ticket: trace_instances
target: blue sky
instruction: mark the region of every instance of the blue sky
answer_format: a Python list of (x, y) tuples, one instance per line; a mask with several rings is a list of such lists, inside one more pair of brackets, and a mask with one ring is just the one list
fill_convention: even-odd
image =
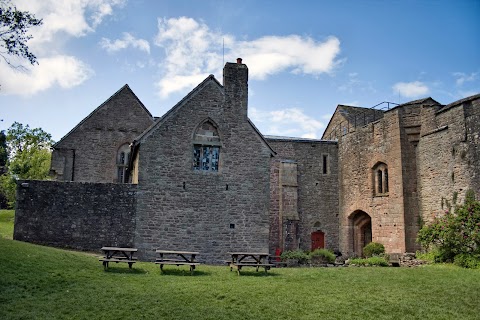
[(254, 0), (235, 1), (207, 0), (197, 1), (69, 0), (14, 1), (19, 9), (27, 10), (44, 19), (44, 25), (31, 31), (34, 38), (28, 43), (40, 63), (22, 72), (8, 67), (4, 61), (0, 62), (0, 129), (6, 129), (15, 121), (45, 130), (57, 141), (86, 116), (125, 84), (129, 85), (154, 116), (161, 116), (211, 73), (222, 83), (222, 63), (241, 57), (249, 69), (249, 116), (263, 134), (320, 138), (330, 117), (338, 104), (345, 104), (370, 107), (384, 101), (401, 103), (429, 96), (445, 104), (480, 92), (480, 0), (438, 1), (267, 1)]

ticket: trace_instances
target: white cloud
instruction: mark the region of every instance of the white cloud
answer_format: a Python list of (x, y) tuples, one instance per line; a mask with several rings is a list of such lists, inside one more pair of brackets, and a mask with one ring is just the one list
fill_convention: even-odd
[[(64, 54), (63, 42), (71, 37), (81, 37), (93, 31), (106, 16), (113, 14), (113, 8), (123, 6), (126, 0), (71, 0), (67, 1), (47, 0), (38, 1), (20, 0), (14, 0), (13, 3), (21, 10), (25, 10), (34, 14), (36, 18), (43, 19), (43, 24), (30, 30), (33, 37), (28, 43), (30, 51), (37, 56), (39, 64), (24, 72), (9, 67), (4, 63), (0, 64), (0, 82), (2, 86), (0, 93), (5, 94), (31, 95), (46, 90), (52, 86), (57, 85), (63, 88), (70, 88), (80, 84), (93, 75), (91, 68), (77, 57)], [(14, 58), (11, 63), (18, 66), (22, 61)]]
[(478, 72), (473, 73), (469, 74), (469, 75), (462, 72), (457, 72), (453, 73), (453, 75), (456, 79), (456, 84), (457, 86), (461, 86), (466, 82), (472, 82), (476, 80), (478, 75)]
[(253, 107), (249, 108), (249, 116), (258, 127), (263, 134), (268, 135), (276, 135), (297, 137), (317, 139), (321, 137), (325, 124), (322, 122), (308, 116), (300, 108), (290, 108), (271, 111), (263, 111)]
[[(166, 97), (173, 92), (182, 90), (191, 86), (191, 77), (200, 77), (204, 78), (209, 74), (221, 75), (224, 60), (222, 47), (225, 46), (225, 61), (234, 61), (240, 56), (249, 67), (251, 79), (264, 79), (270, 75), (285, 71), (313, 75), (319, 75), (325, 73), (331, 73), (341, 61), (337, 59), (340, 52), (340, 42), (336, 37), (331, 37), (322, 42), (310, 38), (293, 35), (283, 37), (277, 36), (266, 36), (250, 41), (245, 40), (237, 41), (233, 36), (210, 30), (206, 24), (187, 17), (166, 19), (158, 19), (158, 33), (155, 39), (155, 45), (164, 48), (166, 57), (161, 66), (164, 70), (164, 78), (157, 83), (162, 97)], [(169, 79), (176, 79), (175, 89), (169, 84)]]
[(37, 18), (43, 18), (43, 25), (31, 31), (33, 35), (32, 44), (37, 45), (54, 40), (57, 34), (60, 33), (75, 37), (80, 37), (94, 31), (96, 27), (100, 24), (105, 17), (113, 13), (113, 8), (117, 6), (120, 7), (124, 5), (125, 0), (71, 0), (67, 1), (47, 0), (38, 1), (22, 0), (16, 0), (15, 3), (19, 9), (29, 11), (35, 14)]
[(70, 56), (59, 55), (51, 57), (39, 59), (39, 65), (27, 72), (17, 70), (10, 67), (4, 63), (0, 64), (0, 72), (1, 94), (30, 95), (43, 91), (54, 85), (58, 85), (63, 88), (70, 88), (79, 85), (91, 76), (94, 72), (86, 64), (74, 57)]
[(423, 96), (429, 93), (429, 89), (427, 85), (422, 82), (418, 81), (413, 81), (415, 82), (399, 82), (394, 85), (393, 86), (394, 93), (398, 93), (404, 97), (409, 98), (414, 98), (418, 97)]
[(104, 49), (109, 52), (114, 52), (131, 47), (150, 53), (150, 46), (147, 40), (141, 39), (137, 39), (129, 33), (125, 32), (124, 31), (122, 39), (111, 40), (106, 38), (102, 38), (100, 42), (100, 46)]

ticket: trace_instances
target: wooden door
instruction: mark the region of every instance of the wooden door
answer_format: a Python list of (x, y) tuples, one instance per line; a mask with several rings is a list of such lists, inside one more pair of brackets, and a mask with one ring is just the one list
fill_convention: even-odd
[(325, 239), (324, 232), (320, 231), (316, 231), (311, 233), (311, 249), (312, 251), (319, 248), (324, 248), (325, 246)]

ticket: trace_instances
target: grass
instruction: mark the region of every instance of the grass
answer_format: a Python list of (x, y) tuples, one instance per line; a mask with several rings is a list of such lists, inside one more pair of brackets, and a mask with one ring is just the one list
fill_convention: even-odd
[(449, 265), (435, 265), (418, 268), (283, 268), (270, 270), (268, 275), (245, 269), (240, 277), (225, 266), (212, 266), (200, 265), (192, 277), (187, 267), (166, 266), (164, 275), (154, 263), (138, 262), (131, 271), (126, 264), (113, 264), (106, 272), (95, 255), (46, 247), (0, 238), (0, 319), (174, 319), (345, 319), (477, 319), (480, 312), (480, 270), (463, 269)]
[(0, 238), (12, 239), (13, 237), (14, 215), (14, 210), (0, 210)]

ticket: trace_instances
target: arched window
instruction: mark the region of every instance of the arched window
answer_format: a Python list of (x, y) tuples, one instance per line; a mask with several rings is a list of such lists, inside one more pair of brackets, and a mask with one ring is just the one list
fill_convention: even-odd
[(378, 162), (373, 168), (373, 185), (374, 195), (377, 196), (381, 196), (388, 195), (389, 190), (388, 185), (388, 168), (386, 164), (382, 162)]
[(129, 183), (128, 166), (130, 155), (130, 147), (128, 143), (127, 143), (125, 144), (124, 144), (118, 149), (117, 154), (117, 182), (120, 183)]
[(219, 170), (220, 150), (221, 142), (216, 125), (210, 120), (205, 120), (197, 129), (193, 138), (193, 169), (200, 171), (211, 171), (216, 172)]

